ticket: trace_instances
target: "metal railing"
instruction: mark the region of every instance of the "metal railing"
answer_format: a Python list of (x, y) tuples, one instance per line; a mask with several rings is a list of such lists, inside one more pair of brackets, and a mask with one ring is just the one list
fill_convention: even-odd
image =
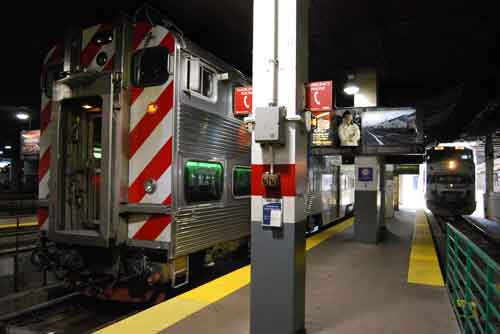
[(500, 317), (500, 293), (498, 284), (500, 280), (500, 265), (496, 262), (462, 233), (448, 223), (447, 226), (446, 249), (446, 283), (451, 302), (458, 320), (462, 333), (468, 333), (495, 334), (499, 333)]

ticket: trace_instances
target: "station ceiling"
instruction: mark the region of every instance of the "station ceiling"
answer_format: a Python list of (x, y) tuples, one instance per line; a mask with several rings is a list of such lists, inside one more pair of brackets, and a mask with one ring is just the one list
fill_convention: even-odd
[[(426, 133), (430, 140), (454, 140), (465, 134), (471, 121), (482, 111), (494, 108), (497, 112), (500, 95), (499, 73), (500, 65), (500, 30), (493, 1), (476, 2), (457, 0), (426, 1), (422, 0), (391, 0), (379, 1), (357, 0), (312, 0), (310, 36), (310, 80), (338, 79), (358, 67), (375, 67), (379, 74), (379, 104), (386, 107), (413, 106), (424, 110), (427, 119)], [(41, 59), (50, 47), (62, 38), (65, 27), (99, 22), (110, 18), (119, 10), (131, 13), (142, 1), (93, 1), (62, 5), (57, 2), (46, 2), (42, 5), (30, 5), (28, 13), (24, 7), (28, 3), (20, 2), (12, 9), (4, 12), (0, 25), (0, 32), (8, 51), (2, 51), (3, 77), (1, 84), (0, 105), (26, 105), (39, 108), (39, 76)], [(252, 0), (182, 0), (153, 0), (148, 2), (165, 12), (183, 31), (186, 36), (246, 73), (251, 75), (252, 47)], [(0, 111), (0, 121), (3, 129), (7, 122), (16, 122), (8, 112)], [(0, 146), (6, 138), (0, 131)], [(484, 135), (479, 131), (474, 135)], [(38, 122), (36, 114), (33, 121)]]

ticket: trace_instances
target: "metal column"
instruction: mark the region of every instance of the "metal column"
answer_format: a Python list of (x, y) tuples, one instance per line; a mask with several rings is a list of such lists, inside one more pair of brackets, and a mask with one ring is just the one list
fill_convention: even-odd
[[(307, 139), (300, 113), (303, 109), (304, 93), (304, 84), (308, 79), (308, 34), (309, 0), (254, 0), (253, 47), (253, 102), (255, 119), (259, 120), (258, 112), (262, 112), (262, 107), (277, 106), (286, 108), (286, 115), (284, 123), (284, 145), (262, 145), (255, 141), (256, 137), (255, 130), (252, 136), (252, 209), (251, 248), (252, 264), (250, 333), (255, 334), (288, 334), (304, 332), (305, 320), (305, 209), (304, 197), (306, 177)], [(280, 179), (278, 194), (272, 195), (282, 201), (282, 228), (263, 226), (263, 202), (269, 195), (262, 183), (263, 174), (270, 171), (270, 163), (275, 173), (279, 173)]]
[(363, 243), (377, 243), (380, 239), (384, 220), (383, 207), (383, 194), (381, 182), (384, 178), (384, 164), (380, 158), (375, 156), (356, 156), (355, 161), (356, 185), (355, 194), (356, 218), (354, 227), (355, 237), (356, 240)]
[(494, 191), (494, 156), (493, 135), (489, 134), (485, 139), (485, 182), (484, 205), (484, 213), (486, 218), (492, 218), (491, 196)]

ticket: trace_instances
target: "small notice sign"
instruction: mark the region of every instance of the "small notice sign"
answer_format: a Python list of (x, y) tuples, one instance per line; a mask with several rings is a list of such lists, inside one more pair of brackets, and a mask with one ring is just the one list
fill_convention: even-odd
[(252, 87), (248, 86), (249, 87), (239, 87), (235, 88), (234, 93), (233, 111), (234, 115), (239, 116), (245, 116), (249, 115), (252, 111), (252, 98), (253, 94)]
[(358, 180), (362, 182), (372, 182), (373, 180), (373, 168), (371, 167), (360, 167), (358, 170)]
[(263, 221), (261, 225), (271, 227), (282, 227), (283, 220), (282, 207), (282, 199), (263, 199)]
[(318, 82), (313, 82), (306, 84), (306, 109), (312, 111), (321, 111), (332, 110), (333, 106), (333, 86), (332, 81), (322, 81)]

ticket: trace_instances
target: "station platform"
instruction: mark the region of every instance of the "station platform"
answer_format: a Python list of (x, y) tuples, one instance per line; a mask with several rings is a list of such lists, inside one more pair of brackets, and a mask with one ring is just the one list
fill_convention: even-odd
[[(377, 245), (362, 244), (355, 241), (353, 231), (353, 218), (307, 239), (306, 314), (306, 333), (441, 333), (459, 333), (459, 329), (444, 286), (430, 230), (423, 212), (398, 211), (393, 219), (387, 220), (387, 233), (385, 239)], [(250, 266), (247, 266), (158, 305), (95, 332), (101, 334), (152, 333), (173, 334), (206, 333), (232, 334), (249, 332), (250, 286)]]

